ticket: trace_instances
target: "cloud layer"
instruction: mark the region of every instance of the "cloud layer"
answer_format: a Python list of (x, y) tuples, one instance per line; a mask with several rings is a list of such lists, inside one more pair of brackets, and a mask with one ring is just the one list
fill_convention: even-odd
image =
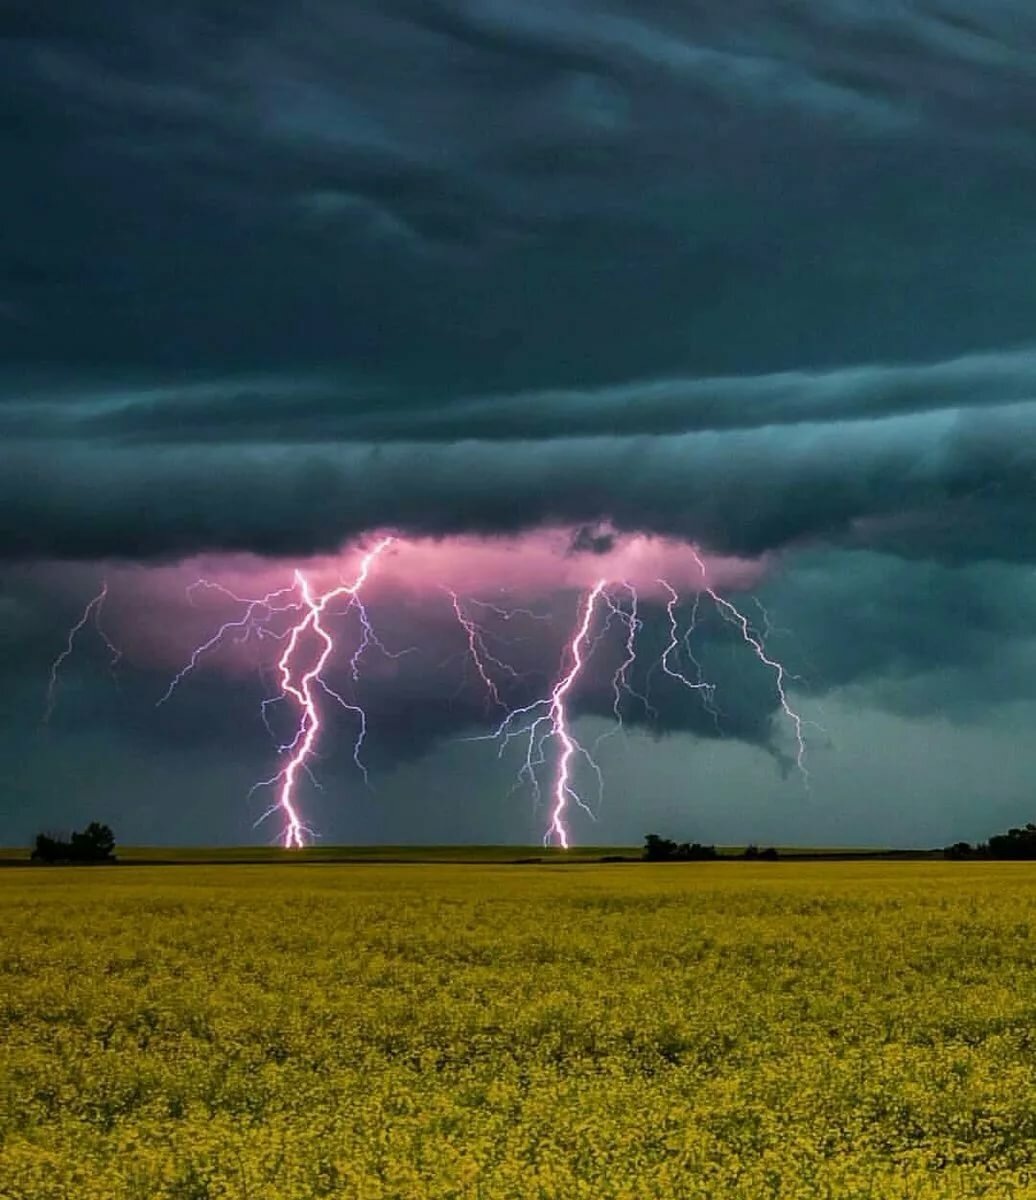
[[(774, 635), (813, 693), (895, 744), (909, 786), (975, 813), (983, 801), (901, 747), (946, 721), (974, 740), (1010, 711), (1016, 740), (1032, 715), (1032, 566), (1036, 557), (1036, 227), (1033, 223), (1036, 14), (1020, 0), (701, 2), (389, 0), (191, 1), (175, 6), (107, 0), (76, 7), (12, 0), (0, 15), (0, 132), (6, 172), (0, 202), (0, 709), (9, 746), (25, 757), (11, 793), (45, 808), (65, 783), (21, 738), (42, 667), (103, 572), (113, 581), (111, 616), (128, 636), (141, 611), (172, 629), (169, 654), (194, 627), (180, 606), (184, 574), (201, 562), (258, 579), (387, 527), (422, 548), (413, 560), (475, 593), (489, 564), (554, 615), (534, 669), (549, 673), (578, 589), (598, 567), (626, 571), (625, 547), (667, 538), (663, 564), (693, 591), (687, 543), (732, 560), (726, 586), (753, 589), (795, 635)], [(115, 744), (169, 763), (199, 748), (176, 791), (248, 772), (267, 747), (264, 732), (241, 723), (261, 685), (227, 667), (156, 724), (148, 704), (168, 665), (134, 648), (118, 694), (100, 651), (70, 676), (64, 711), (96, 748), (66, 746), (98, 797)], [(712, 784), (735, 808), (756, 779), (753, 755), (782, 753), (771, 681), (731, 664), (727, 629), (703, 625), (702, 654), (725, 687), (727, 740), (690, 696), (660, 692), (657, 756), (736, 743)], [(386, 766), (432, 752), (457, 779), (451, 738), (485, 720), (482, 697), (463, 685), (451, 706), (434, 706), (438, 676), (371, 674), (372, 750)], [(448, 657), (459, 633), (439, 592), (417, 595), (402, 574), (381, 598), (388, 635), (413, 633)], [(667, 622), (657, 594), (645, 602), (646, 646), (664, 641)], [(585, 721), (608, 715), (607, 686), (578, 697)], [(862, 803), (853, 781), (832, 771), (831, 802)]]
[(13, 557), (150, 558), (222, 549), (285, 555), (329, 551), (360, 532), (386, 527), (422, 534), (509, 533), (546, 524), (576, 525), (606, 518), (621, 529), (660, 533), (699, 542), (717, 552), (754, 556), (801, 542), (865, 543), (949, 557), (1031, 559), (1036, 541), (1026, 514), (1036, 491), (1036, 401), (1005, 405), (940, 408), (893, 417), (664, 435), (605, 436), (486, 441), (467, 439), (435, 443), (295, 440), (146, 445), (85, 438), (8, 440), (0, 486), (0, 543)]
[(874, 539), (912, 554), (1030, 557), (1023, 513), (1030, 500), (1034, 356), (1036, 240), (1029, 218), (1036, 20), (1021, 0), (974, 6), (936, 0), (906, 10), (893, 2), (732, 6), (545, 2), (338, 4), (185, 4), (176, 10), (111, 0), (75, 16), (17, 2), (0, 20), (7, 176), (0, 258), (0, 454), (0, 554), (8, 558), (178, 555), (219, 548), (275, 553), (325, 551), (370, 526), (445, 533), (600, 520), (705, 541), (721, 551), (754, 554), (810, 540)]

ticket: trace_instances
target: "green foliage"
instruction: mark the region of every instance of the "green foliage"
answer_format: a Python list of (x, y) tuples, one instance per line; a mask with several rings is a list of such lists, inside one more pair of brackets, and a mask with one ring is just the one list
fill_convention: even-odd
[(68, 840), (54, 835), (38, 834), (31, 857), (33, 861), (48, 863), (64, 863), (69, 864), (114, 862), (115, 838), (109, 826), (92, 821), (83, 832), (73, 832)]
[(994, 836), (989, 839), (989, 852), (992, 858), (1016, 860), (1036, 860), (1036, 824), (1029, 823), (1023, 828), (1011, 828), (1006, 834)]
[(652, 833), (645, 836), (643, 858), (647, 861), (705, 861), (717, 859), (718, 855), (715, 846), (698, 843), (679, 843)]
[(1006, 833), (990, 837), (988, 842), (973, 846), (966, 842), (961, 841), (945, 848), (943, 854), (948, 859), (989, 858), (1004, 860), (1036, 860), (1036, 824), (1029, 823), (1023, 828), (1012, 828)]
[(742, 856), (747, 860), (774, 861), (779, 857), (778, 850), (774, 847), (768, 847), (761, 850), (755, 844), (750, 844), (745, 849)]

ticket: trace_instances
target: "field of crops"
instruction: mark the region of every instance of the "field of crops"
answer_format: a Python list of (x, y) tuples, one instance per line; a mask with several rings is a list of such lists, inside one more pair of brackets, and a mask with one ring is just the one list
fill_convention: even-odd
[(6, 1200), (307, 1200), (311, 1197), (503, 1200), (816, 1197), (881, 1199), (1036, 1196), (1036, 870), (1029, 864), (865, 863), (658, 865), (255, 865), (0, 870), (0, 1195)]

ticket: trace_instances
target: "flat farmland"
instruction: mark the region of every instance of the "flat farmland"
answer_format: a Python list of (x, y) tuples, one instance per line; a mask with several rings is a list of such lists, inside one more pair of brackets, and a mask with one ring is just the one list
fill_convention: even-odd
[(1023, 864), (872, 861), (680, 864), (263, 864), (11, 869), (0, 872), (0, 1195), (6, 1200), (306, 1200), (310, 1197), (502, 1200), (813, 1197), (933, 1198), (1036, 1197), (1036, 868)]

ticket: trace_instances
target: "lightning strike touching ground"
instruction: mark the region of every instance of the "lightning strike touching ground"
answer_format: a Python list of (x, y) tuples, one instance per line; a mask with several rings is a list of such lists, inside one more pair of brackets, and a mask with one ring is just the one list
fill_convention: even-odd
[(550, 712), (553, 730), (561, 743), (562, 748), (557, 767), (554, 789), (554, 804), (548, 838), (552, 832), (563, 849), (567, 849), (569, 844), (567, 830), (562, 822), (569, 797), (579, 803), (579, 798), (570, 785), (571, 758), (578, 749), (588, 758), (569, 731), (566, 707), (566, 697), (583, 667), (582, 645), (588, 635), (593, 619), (596, 602), (605, 589), (606, 581), (600, 578), (588, 595), (579, 627), (569, 646), (571, 665), (569, 671), (554, 688)]
[[(273, 810), (280, 809), (284, 819), (283, 844), (286, 848), (302, 848), (310, 832), (301, 819), (295, 793), (299, 770), (309, 771), (309, 761), (315, 750), (321, 728), (320, 709), (313, 691), (316, 686), (359, 717), (360, 729), (354, 751), (354, 758), (359, 764), (359, 749), (366, 732), (366, 719), (360, 707), (348, 703), (322, 680), (322, 674), (335, 648), (334, 639), (322, 622), (327, 605), (345, 595), (357, 604), (365, 632), (369, 626), (359, 596), (375, 559), (393, 543), (393, 538), (385, 537), (364, 555), (356, 578), (352, 584), (343, 584), (315, 597), (308, 581), (301, 571), (295, 571), (295, 584), (301, 596), (305, 614), (288, 632), (287, 643), (278, 663), (281, 694), (294, 700), (299, 710), (299, 722), (294, 740), (281, 750), (288, 755), (288, 763), (274, 776), (255, 787), (279, 785), (277, 800)], [(314, 635), (321, 646), (316, 658), (308, 669), (301, 671), (297, 662), (305, 635)], [(354, 654), (353, 669), (358, 658)]]
[[(514, 738), (525, 746), (513, 791), (528, 785), (536, 805), (549, 794), (549, 815), (544, 843), (569, 848), (566, 813), (571, 803), (596, 816), (574, 785), (578, 757), (597, 777), (599, 801), (605, 782), (594, 756), (602, 741), (622, 731), (635, 700), (650, 723), (660, 716), (646, 694), (632, 685), (644, 622), (638, 614), (639, 595), (632, 581), (611, 584), (600, 577), (579, 601), (576, 624), (563, 649), (560, 666), (550, 685), (534, 701), (515, 708), (510, 691), (529, 677), (507, 662), (496, 648), (529, 639), (528, 629), (507, 638), (497, 626), (520, 617), (534, 623), (553, 621), (551, 614), (462, 597), (444, 586), (486, 699), (505, 714), (493, 732), (463, 740), (495, 740), (501, 757)], [(274, 640), (278, 646), (277, 662), (264, 665), (277, 678), (260, 704), (260, 714), (276, 748), (278, 770), (251, 789), (274, 789), (277, 797), (256, 824), (279, 813), (283, 823), (279, 837), (286, 848), (302, 847), (310, 834), (299, 809), (298, 794), (301, 775), (321, 787), (312, 769), (325, 725), (326, 700), (333, 700), (357, 722), (352, 757), (366, 784), (369, 780), (360, 754), (367, 734), (367, 716), (348, 687), (339, 692), (323, 674), (341, 643), (330, 620), (354, 613), (358, 622), (347, 665), (352, 680), (359, 681), (361, 660), (371, 647), (393, 660), (416, 651), (416, 646), (392, 652), (378, 639), (361, 595), (375, 561), (396, 540), (386, 536), (363, 556), (355, 579), (320, 590), (309, 573), (296, 568), (292, 582), (254, 600), (204, 578), (187, 587), (187, 599), (194, 608), (200, 595), (213, 593), (241, 608), (195, 647), (156, 703), (162, 707), (220, 645)], [(769, 614), (756, 600), (759, 615), (755, 623), (709, 584), (705, 560), (692, 549), (702, 580), (685, 626), (677, 590), (665, 578), (655, 581), (665, 592), (668, 639), (646, 676), (657, 669), (698, 696), (719, 725), (713, 685), (706, 681), (691, 643), (705, 596), (773, 675), (779, 705), (795, 731), (796, 763), (808, 787), (803, 720), (791, 705), (787, 684), (794, 677), (768, 652)], [(615, 723), (587, 749), (576, 738), (570, 720), (571, 697), (590, 657), (607, 645), (617, 624), (623, 649), (611, 677), (611, 705)], [(44, 721), (53, 711), (60, 672), (85, 627), (91, 622), (117, 662), (120, 654), (100, 623), (108, 588), (106, 582), (83, 610), (51, 668)], [(290, 734), (278, 733), (275, 716), (279, 704), (291, 710)]]
[(752, 649), (759, 661), (771, 669), (774, 675), (776, 691), (781, 708), (792, 725), (796, 742), (796, 765), (808, 790), (810, 779), (805, 760), (806, 749), (803, 731), (805, 722), (799, 713), (790, 706), (784, 681), (789, 677), (786, 668), (778, 661), (769, 657), (763, 640), (753, 628), (747, 618), (728, 600), (715, 591), (708, 583), (706, 565), (695, 548), (691, 552), (702, 574), (703, 590), (712, 600), (721, 617), (729, 624), (738, 629), (743, 639)]
[[(199, 579), (187, 589), (190, 600), (199, 589), (213, 590), (246, 608), (240, 617), (223, 622), (213, 635), (195, 647), (183, 668), (175, 675), (156, 706), (164, 705), (203, 658), (231, 637), (239, 644), (253, 638), (272, 638), (285, 644), (277, 665), (278, 693), (261, 701), (260, 715), (281, 756), (288, 756), (288, 761), (273, 777), (257, 783), (252, 790), (278, 786), (277, 802), (259, 818), (260, 823), (279, 810), (284, 817), (283, 843), (286, 848), (302, 847), (309, 832), (301, 819), (295, 797), (299, 772), (303, 772), (319, 787), (310, 765), (322, 726), (315, 692), (317, 688), (357, 719), (357, 733), (353, 747), (353, 759), (366, 784), (369, 778), (360, 754), (367, 731), (366, 715), (361, 707), (348, 701), (322, 677), (336, 644), (323, 619), (334, 601), (347, 597), (347, 605), (339, 615), (356, 610), (361, 634), (348, 663), (353, 680), (359, 679), (359, 663), (366, 649), (372, 644), (389, 658), (399, 658), (413, 648), (391, 653), (376, 636), (360, 594), (374, 561), (395, 539), (386, 536), (364, 555), (356, 579), (315, 596), (306, 575), (296, 569), (293, 583), (254, 600), (243, 597), (217, 583)], [(270, 722), (268, 708), (283, 701), (294, 701), (300, 715), (292, 737), (285, 743), (277, 737)], [(298, 661), (314, 637), (320, 648), (315, 662), (305, 671)], [(295, 615), (288, 628), (275, 628), (270, 622), (286, 613)]]
[(121, 657), (121, 652), (112, 642), (101, 623), (101, 614), (108, 592), (107, 581), (103, 581), (100, 591), (89, 601), (78, 620), (69, 630), (65, 647), (52, 663), (46, 695), (46, 703), (42, 723), (47, 724), (51, 718), (56, 703), (60, 669), (73, 652), (77, 636), (92, 618), (94, 628), (111, 655), (110, 668), (113, 672)]
[(599, 578), (582, 604), (576, 630), (566, 648), (567, 669), (555, 683), (549, 695), (510, 711), (493, 733), (469, 740), (499, 740), (501, 754), (513, 738), (526, 737), (526, 754), (518, 775), (518, 785), (528, 780), (536, 801), (541, 794), (536, 770), (546, 764), (546, 745), (553, 740), (558, 744), (558, 752), (551, 792), (550, 820), (543, 841), (549, 845), (553, 839), (563, 849), (569, 849), (569, 837), (564, 817), (570, 799), (593, 817), (592, 812), (572, 785), (572, 758), (578, 754), (583, 757), (602, 783), (602, 776), (594, 759), (572, 734), (568, 720), (567, 699), (585, 664), (584, 649), (591, 630), (598, 600), (604, 595), (607, 580)]

